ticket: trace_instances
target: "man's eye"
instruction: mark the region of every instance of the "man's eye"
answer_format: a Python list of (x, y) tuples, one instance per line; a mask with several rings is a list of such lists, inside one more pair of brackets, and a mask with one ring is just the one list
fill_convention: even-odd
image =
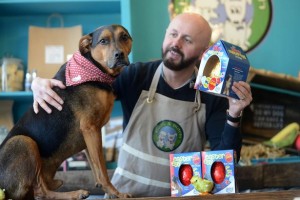
[(191, 40), (187, 39), (185, 39), (185, 42), (189, 44), (193, 43), (192, 42)]
[(178, 35), (175, 33), (170, 33), (171, 38), (172, 37), (176, 37)]

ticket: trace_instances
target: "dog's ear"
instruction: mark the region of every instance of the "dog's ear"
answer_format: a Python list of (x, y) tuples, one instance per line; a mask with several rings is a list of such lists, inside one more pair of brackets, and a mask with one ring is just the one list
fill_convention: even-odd
[(92, 37), (91, 34), (89, 34), (84, 36), (80, 39), (79, 44), (79, 50), (81, 54), (84, 54), (90, 51), (92, 41)]

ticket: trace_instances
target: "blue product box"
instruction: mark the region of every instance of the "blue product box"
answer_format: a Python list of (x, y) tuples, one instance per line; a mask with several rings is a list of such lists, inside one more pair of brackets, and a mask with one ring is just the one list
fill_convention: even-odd
[(187, 152), (189, 153), (185, 153), (171, 154), (169, 155), (170, 161), (170, 174), (171, 192), (171, 196), (173, 197), (188, 196), (199, 195), (199, 192), (195, 190), (193, 185), (189, 182), (191, 176), (197, 176), (202, 177), (201, 168), (201, 153), (199, 152)]
[(217, 42), (204, 52), (199, 68), (198, 74), (194, 88), (202, 91), (225, 97), (228, 96), (239, 99), (237, 95), (232, 91), (231, 87), (233, 82), (244, 81), (246, 82), (250, 66), (250, 64), (244, 51), (240, 47), (227, 42), (222, 40), (217, 41)]
[(236, 158), (234, 150), (220, 150), (218, 151), (203, 151), (201, 152), (202, 162), (202, 172), (203, 178), (214, 182), (214, 188), (211, 193), (214, 194), (235, 193), (236, 192), (235, 169)]

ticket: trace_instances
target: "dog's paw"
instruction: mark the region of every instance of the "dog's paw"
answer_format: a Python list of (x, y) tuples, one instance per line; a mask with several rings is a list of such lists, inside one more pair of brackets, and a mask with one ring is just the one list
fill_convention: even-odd
[(88, 191), (84, 190), (78, 190), (78, 197), (76, 198), (80, 199), (84, 199), (88, 198), (90, 194), (89, 193)]
[(127, 193), (119, 193), (118, 198), (132, 198), (132, 195)]

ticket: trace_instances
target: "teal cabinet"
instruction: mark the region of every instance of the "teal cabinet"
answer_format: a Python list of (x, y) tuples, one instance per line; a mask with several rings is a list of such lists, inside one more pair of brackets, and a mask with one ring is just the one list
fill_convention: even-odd
[[(100, 26), (110, 24), (121, 24), (121, 0), (0, 0), (0, 59), (5, 56), (11, 56), (21, 59), (23, 63), (25, 71), (27, 70), (28, 54), (28, 37), (29, 25), (46, 27), (49, 16), (55, 13), (61, 14), (64, 23), (64, 27), (69, 27), (79, 25), (81, 25), (83, 29), (83, 34), (87, 34)], [(14, 101), (13, 108), (13, 117), (15, 122), (21, 117), (28, 108), (32, 106), (33, 101), (32, 92), (19, 91), (21, 92), (0, 92), (0, 107), (1, 105), (1, 100), (10, 100)], [(117, 102), (112, 116), (122, 115), (122, 113), (119, 102)], [(52, 27), (60, 27), (60, 21), (53, 19), (49, 25)]]

